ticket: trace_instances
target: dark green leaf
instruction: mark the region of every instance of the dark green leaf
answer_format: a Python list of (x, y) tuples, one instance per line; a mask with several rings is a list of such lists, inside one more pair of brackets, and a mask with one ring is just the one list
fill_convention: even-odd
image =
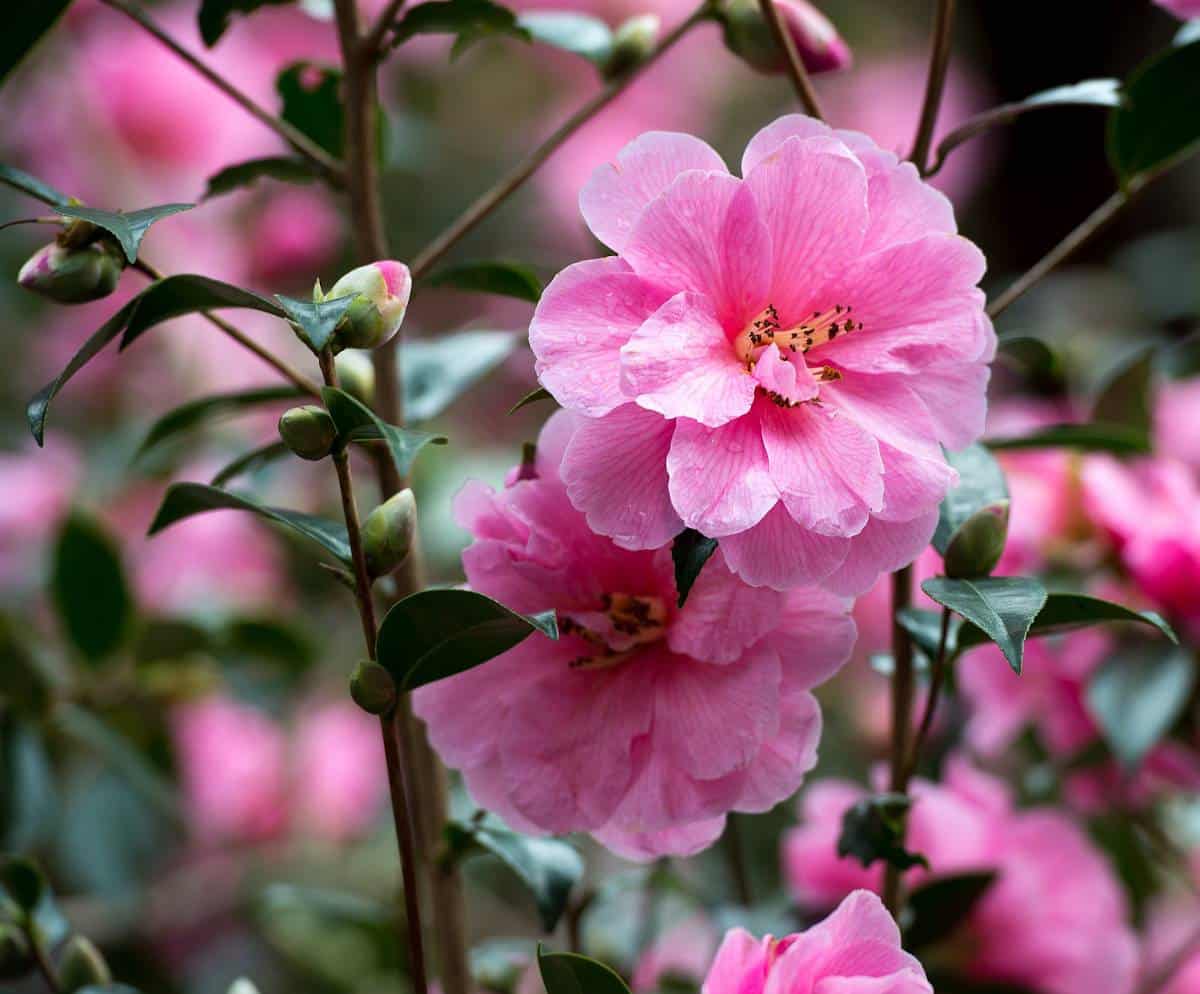
[(934, 877), (915, 888), (909, 897), (910, 923), (904, 933), (905, 949), (916, 950), (948, 938), (961, 926), (994, 881), (997, 875), (993, 870)]
[(0, 683), (0, 699), (14, 711), (32, 717), (41, 717), (51, 704), (60, 680), (55, 672), (47, 666), (40, 655), (34, 652), (23, 636), (8, 617), (0, 614), (0, 657), (4, 662), (3, 679)]
[(86, 220), (109, 232), (119, 243), (129, 263), (135, 262), (141, 241), (153, 223), (163, 218), (192, 209), (196, 205), (188, 203), (173, 203), (127, 212), (115, 212), (74, 205), (61, 205), (57, 207), (58, 213), (64, 216)]
[(198, 24), (202, 40), (207, 47), (213, 47), (228, 28), (233, 14), (249, 14), (263, 6), (289, 3), (293, 0), (201, 0), (198, 16)]
[(1149, 434), (1152, 426), (1150, 395), (1154, 353), (1153, 349), (1140, 349), (1137, 353), (1122, 363), (1110, 376), (1098, 392), (1092, 411), (1092, 421), (1105, 424), (1118, 425)]
[(508, 414), (513, 414), (518, 410), (528, 405), (545, 400), (553, 400), (553, 396), (544, 387), (538, 387), (527, 394), (509, 409)]
[(930, 598), (957, 613), (980, 628), (998, 645), (1015, 672), (1020, 673), (1024, 642), (1030, 627), (1047, 600), (1047, 592), (1039, 580), (1027, 577), (992, 577), (972, 580), (935, 577), (922, 582), (922, 589)]
[(151, 428), (134, 457), (141, 458), (150, 450), (164, 441), (214, 420), (234, 415), (266, 405), (279, 403), (302, 395), (295, 387), (276, 386), (202, 397), (177, 407), (159, 419)]
[(273, 619), (244, 617), (232, 621), (222, 634), (222, 650), (240, 656), (266, 660), (281, 664), (290, 672), (301, 672), (309, 668), (317, 659), (314, 647), (308, 638), (294, 627)]
[(906, 850), (903, 840), (907, 815), (913, 799), (901, 794), (886, 793), (865, 798), (856, 803), (844, 813), (836, 850), (840, 858), (854, 857), (866, 868), (879, 860), (902, 870), (917, 866), (929, 867), (924, 856)]
[(289, 183), (309, 183), (318, 176), (309, 160), (284, 156), (274, 156), (249, 160), (226, 167), (209, 178), (202, 200), (233, 192), (251, 185), (263, 178), (268, 178)]
[(455, 58), (477, 41), (490, 36), (509, 36), (531, 41), (530, 33), (518, 23), (516, 15), (510, 10), (490, 0), (433, 0), (410, 8), (396, 26), (392, 44), (399, 45), (418, 34), (454, 34), (456, 38), (451, 55)]
[(29, 851), (55, 831), (55, 772), (42, 737), (41, 726), (11, 713), (0, 716), (0, 849), (10, 851)]
[(576, 54), (597, 64), (603, 64), (611, 54), (613, 43), (613, 34), (607, 24), (596, 17), (572, 11), (535, 10), (518, 15), (517, 22), (536, 41)]
[(1141, 65), (1126, 82), (1122, 90), (1124, 105), (1111, 114), (1108, 131), (1108, 154), (1110, 163), (1124, 186), (1142, 180), (1180, 160), (1191, 152), (1200, 140), (1200, 115), (1195, 114), (1200, 102), (1200, 40), (1171, 48)]
[(565, 909), (571, 889), (583, 874), (583, 859), (573, 846), (562, 840), (530, 837), (515, 832), (489, 816), (481, 821), (451, 821), (446, 825), (445, 834), (451, 853), (460, 854), (476, 846), (496, 856), (512, 869), (532, 893), (537, 907), (543, 931), (552, 932)]
[(672, 554), (678, 607), (683, 607), (690, 592), (703, 567), (718, 547), (718, 540), (706, 537), (694, 529), (687, 528), (676, 536), (672, 544)]
[(86, 659), (96, 662), (110, 655), (121, 645), (129, 632), (133, 614), (133, 604), (117, 547), (98, 521), (77, 512), (66, 519), (56, 541), (51, 589), (58, 617), (67, 637)]
[(511, 355), (519, 341), (517, 334), (508, 331), (470, 330), (426, 340), (406, 341), (400, 350), (404, 389), (406, 415), (413, 422), (429, 420), (441, 413), (454, 401)]
[(335, 388), (325, 387), (322, 391), (322, 396), (342, 441), (366, 441), (380, 438), (386, 443), (398, 473), (402, 479), (407, 476), (418, 453), (428, 443), (445, 444), (445, 437), (414, 429), (401, 428), (383, 421), (369, 408), (345, 392)]
[(284, 69), (276, 80), (276, 88), (282, 100), (281, 116), (332, 156), (340, 158), (343, 152), (344, 140), (344, 109), (341, 92), (342, 76), (340, 70), (307, 62), (297, 62)]
[[(909, 607), (898, 612), (896, 620), (899, 624), (910, 636), (917, 647), (930, 659), (937, 658), (941, 635), (941, 612)], [(948, 635), (947, 655), (952, 656), (955, 650), (957, 625), (952, 620)]]
[(275, 295), (277, 300), (299, 336), (314, 353), (320, 353), (329, 345), (337, 326), (355, 300), (356, 294), (349, 294), (342, 297), (318, 302)]
[(553, 610), (526, 617), (483, 595), (463, 589), (430, 589), (407, 596), (390, 609), (380, 627), (377, 644), (378, 661), (388, 669), (402, 689), (411, 690), (480, 665), (518, 644), (535, 631), (554, 640), (559, 636)]
[(542, 284), (537, 276), (529, 267), (516, 263), (496, 261), (463, 264), (439, 271), (429, 278), (429, 285), (436, 287), (450, 287), (462, 290), (514, 297), (536, 303), (542, 294)]
[(213, 487), (220, 487), (240, 475), (253, 472), (287, 455), (290, 451), (282, 441), (276, 441), (246, 453), (227, 464), (216, 474), (210, 482)]
[(31, 175), (17, 168), (0, 164), (0, 182), (12, 187), (53, 207), (65, 206), (71, 202), (71, 198)]
[(547, 994), (630, 994), (628, 987), (617, 973), (607, 966), (595, 960), (573, 953), (546, 953), (539, 944), (537, 953), (539, 969)]
[(1185, 649), (1165, 644), (1140, 643), (1122, 647), (1093, 674), (1087, 689), (1087, 704), (1117, 758), (1127, 766), (1136, 767), (1170, 729), (1186, 707), (1195, 681), (1195, 661)]
[(1027, 435), (985, 439), (985, 445), (995, 451), (1062, 447), (1087, 452), (1107, 452), (1115, 454), (1142, 454), (1151, 452), (1150, 438), (1146, 432), (1123, 425), (1093, 423), (1089, 424), (1062, 424), (1039, 429)]
[(52, 946), (64, 940), (69, 933), (70, 926), (58, 908), (49, 884), (39, 867), (28, 858), (10, 857), (0, 861), (0, 911), (6, 907), (14, 908), (21, 921), (35, 926), (46, 944)]
[(71, 0), (18, 0), (13, 4), (5, 6), (4, 31), (0, 36), (0, 84), (8, 76), (55, 24), (69, 6)]
[(345, 527), (339, 522), (299, 512), (262, 505), (249, 498), (198, 483), (179, 483), (171, 486), (167, 491), (147, 534), (153, 535), (179, 521), (197, 514), (226, 509), (249, 511), (285, 527), (319, 544), (345, 565), (351, 564), (351, 555)]
[(1019, 365), (1025, 382), (1036, 392), (1056, 393), (1062, 392), (1066, 385), (1065, 372), (1061, 358), (1049, 345), (1039, 338), (1018, 335), (1002, 337), (998, 344), (997, 361)]
[(170, 618), (155, 618), (145, 622), (138, 634), (133, 650), (134, 659), (140, 665), (166, 661), (175, 662), (187, 657), (212, 651), (213, 638), (205, 628), (185, 620)]
[(955, 533), (966, 521), (983, 508), (1008, 499), (1009, 494), (1003, 472), (997, 462), (983, 446), (975, 444), (959, 452), (946, 452), (946, 460), (959, 474), (959, 483), (947, 493), (940, 506), (938, 523), (932, 542), (938, 552), (944, 556), (948, 545)]

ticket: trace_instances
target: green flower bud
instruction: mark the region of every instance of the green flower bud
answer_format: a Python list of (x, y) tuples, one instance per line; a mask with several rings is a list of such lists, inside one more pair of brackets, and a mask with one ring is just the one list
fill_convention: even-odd
[(352, 698), (365, 712), (378, 715), (386, 714), (395, 706), (397, 695), (395, 683), (390, 673), (381, 665), (373, 661), (364, 660), (357, 665), (351, 677), (350, 688)]
[(0, 923), (0, 980), (16, 980), (31, 972), (35, 965), (34, 957), (28, 940), (19, 927), (9, 923)]
[(408, 305), (412, 284), (411, 274), (406, 266), (399, 262), (387, 260), (362, 266), (341, 277), (325, 295), (325, 299), (336, 299), (353, 294), (357, 295), (334, 334), (333, 347), (335, 352), (348, 348), (371, 349), (383, 344), (393, 336), (401, 325)]
[(88, 302), (108, 296), (115, 290), (124, 267), (122, 259), (105, 241), (97, 241), (78, 248), (69, 248), (56, 242), (44, 246), (26, 261), (18, 275), (19, 285), (54, 301), (67, 304)]
[(373, 579), (390, 573), (402, 563), (410, 551), (416, 524), (416, 504), (412, 491), (406, 487), (370, 512), (363, 525), (361, 533), (368, 572)]
[(375, 394), (375, 370), (371, 357), (366, 353), (356, 350), (348, 350), (338, 355), (336, 361), (337, 374), (343, 390), (366, 406), (373, 407)]
[(104, 957), (92, 942), (83, 936), (73, 936), (67, 944), (60, 959), (59, 970), (60, 985), (63, 992), (70, 994), (85, 987), (96, 985), (104, 986), (112, 983), (112, 976)]
[(301, 458), (312, 461), (323, 459), (330, 454), (337, 438), (336, 428), (328, 411), (317, 405), (306, 405), (288, 409), (280, 418), (278, 425), (279, 434), (289, 450)]
[(1009, 521), (1010, 501), (1006, 499), (997, 501), (980, 509), (960, 525), (948, 542), (944, 559), (944, 571), (946, 576), (953, 578), (970, 579), (989, 575), (999, 561), (1004, 551)]
[[(776, 0), (776, 6), (785, 29), (790, 36), (807, 71), (814, 74), (847, 68), (852, 60), (851, 52), (833, 24), (807, 0)], [(759, 0), (723, 0), (718, 9), (718, 18), (722, 26), (725, 46), (759, 72), (777, 74), (785, 71), (786, 55), (776, 39), (775, 33), (764, 17)]]
[(602, 73), (606, 79), (617, 78), (641, 64), (654, 50), (657, 44), (660, 27), (660, 18), (654, 14), (645, 14), (629, 18), (618, 27), (614, 33), (611, 51), (602, 68)]

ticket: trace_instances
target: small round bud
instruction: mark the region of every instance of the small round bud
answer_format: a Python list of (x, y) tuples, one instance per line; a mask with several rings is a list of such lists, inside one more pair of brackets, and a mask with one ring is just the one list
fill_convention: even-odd
[(997, 501), (980, 509), (959, 526), (949, 539), (944, 558), (944, 571), (946, 576), (959, 579), (967, 579), (988, 576), (995, 567), (1003, 554), (1008, 530), (1010, 501), (1006, 499)]
[(288, 449), (301, 458), (312, 461), (323, 459), (330, 454), (337, 438), (336, 428), (328, 411), (317, 405), (306, 405), (288, 409), (280, 418), (278, 425), (279, 434)]
[(410, 551), (416, 526), (417, 509), (412, 491), (406, 487), (370, 512), (364, 523), (361, 531), (363, 548), (368, 572), (373, 579), (390, 573), (402, 563)]
[(644, 14), (629, 18), (618, 27), (614, 33), (611, 50), (602, 68), (603, 75), (607, 79), (617, 78), (641, 64), (654, 50), (657, 44), (661, 21), (656, 14)]
[(122, 260), (105, 241), (97, 241), (79, 248), (68, 248), (56, 242), (44, 246), (26, 261), (18, 275), (18, 285), (63, 304), (82, 303), (106, 297), (115, 290), (124, 267)]
[(336, 361), (336, 369), (341, 386), (344, 391), (368, 407), (373, 407), (375, 395), (375, 369), (371, 358), (368, 354), (358, 350), (349, 350), (338, 354)]
[(353, 700), (366, 712), (378, 715), (387, 713), (395, 706), (397, 695), (395, 683), (390, 673), (377, 662), (364, 660), (355, 667), (350, 680), (350, 689)]
[(10, 923), (0, 923), (0, 979), (7, 980), (19, 979), (32, 971), (35, 965), (35, 960), (28, 940), (20, 928)]
[(82, 936), (74, 936), (67, 944), (61, 957), (59, 969), (60, 987), (65, 994), (69, 994), (86, 987), (98, 985), (105, 986), (112, 983), (112, 976), (104, 957), (90, 940)]
[(401, 326), (408, 304), (412, 286), (412, 278), (407, 266), (400, 262), (385, 260), (360, 267), (341, 277), (325, 295), (325, 299), (332, 300), (351, 295), (357, 296), (334, 333), (333, 346), (335, 352), (348, 348), (371, 349), (383, 344), (391, 338)]
[[(807, 0), (775, 0), (775, 6), (807, 71), (814, 74), (847, 68), (852, 60), (850, 49), (829, 20)], [(759, 72), (775, 74), (784, 72), (787, 64), (786, 55), (777, 41), (772, 27), (764, 17), (759, 0), (723, 0), (718, 9), (718, 18), (722, 26), (725, 46)]]

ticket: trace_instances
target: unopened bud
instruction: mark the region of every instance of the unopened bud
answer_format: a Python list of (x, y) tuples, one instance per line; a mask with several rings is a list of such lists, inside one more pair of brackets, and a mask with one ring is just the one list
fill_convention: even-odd
[(368, 572), (373, 579), (390, 573), (402, 563), (410, 551), (415, 530), (417, 509), (412, 491), (406, 487), (370, 512), (362, 526), (362, 541)]
[(336, 359), (336, 368), (341, 387), (348, 394), (368, 407), (374, 407), (375, 389), (375, 373), (374, 364), (369, 354), (356, 350), (348, 350), (339, 354)]
[[(806, 69), (814, 74), (847, 68), (852, 60), (850, 49), (830, 20), (807, 0), (775, 0), (775, 5), (785, 28), (788, 32)], [(759, 0), (723, 0), (718, 14), (727, 48), (757, 70), (771, 75), (785, 71), (787, 62), (785, 54), (778, 43), (771, 25), (765, 21)]]
[(395, 683), (390, 673), (377, 662), (365, 660), (359, 663), (352, 674), (350, 682), (351, 697), (365, 712), (378, 715), (387, 713), (394, 707), (397, 696)]
[(998, 563), (1004, 551), (1009, 523), (1010, 501), (1003, 499), (981, 508), (960, 525), (950, 537), (944, 557), (944, 571), (946, 576), (960, 580), (988, 576)]
[(510, 487), (521, 481), (538, 479), (539, 475), (537, 468), (537, 449), (535, 443), (525, 442), (522, 448), (522, 460), (520, 464), (514, 467), (505, 476), (505, 486)]
[(279, 434), (289, 450), (301, 458), (314, 461), (322, 459), (330, 454), (337, 438), (336, 428), (328, 411), (318, 405), (306, 405), (288, 409), (280, 418), (278, 425)]
[(92, 942), (83, 936), (74, 936), (67, 944), (61, 957), (59, 969), (60, 986), (64, 994), (71, 994), (86, 987), (95, 986), (106, 986), (112, 983), (112, 976), (104, 957)]
[(351, 348), (371, 349), (383, 344), (391, 338), (401, 326), (408, 305), (412, 284), (412, 278), (407, 266), (399, 262), (387, 260), (369, 264), (358, 268), (340, 278), (324, 296), (330, 300), (352, 295), (357, 295), (335, 332), (333, 346), (335, 351)]
[(7, 980), (19, 979), (32, 971), (35, 965), (34, 957), (28, 940), (20, 928), (10, 923), (0, 923), (0, 979)]
[(603, 66), (603, 75), (608, 79), (619, 77), (641, 64), (654, 50), (657, 44), (661, 21), (657, 14), (644, 14), (629, 18), (618, 27), (614, 33), (610, 53)]
[(67, 304), (88, 302), (108, 296), (115, 290), (124, 267), (122, 261), (106, 241), (97, 241), (79, 248), (69, 248), (56, 242), (44, 246), (26, 261), (18, 275), (18, 283), (23, 287), (57, 302)]

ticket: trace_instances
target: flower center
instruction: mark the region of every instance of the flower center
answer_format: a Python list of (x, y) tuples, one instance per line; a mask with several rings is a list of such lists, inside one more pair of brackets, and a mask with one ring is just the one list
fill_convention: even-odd
[[(808, 363), (805, 357), (810, 351), (834, 340), (839, 336), (863, 329), (863, 322), (857, 322), (851, 317), (852, 307), (840, 304), (824, 311), (815, 311), (804, 321), (789, 328), (783, 328), (776, 307), (768, 304), (734, 339), (735, 353), (751, 373), (764, 352), (773, 345), (777, 347), (779, 357), (785, 361)], [(813, 365), (808, 368), (817, 382), (828, 382), (842, 378), (840, 371), (827, 365)], [(789, 406), (794, 402), (764, 387), (769, 396), (778, 403)]]
[(636, 648), (657, 640), (665, 634), (667, 615), (666, 603), (657, 596), (611, 593), (603, 595), (601, 611), (573, 612), (560, 618), (559, 627), (563, 633), (576, 635), (597, 648), (596, 653), (574, 659), (569, 664), (572, 669), (595, 669), (615, 666), (631, 656)]

